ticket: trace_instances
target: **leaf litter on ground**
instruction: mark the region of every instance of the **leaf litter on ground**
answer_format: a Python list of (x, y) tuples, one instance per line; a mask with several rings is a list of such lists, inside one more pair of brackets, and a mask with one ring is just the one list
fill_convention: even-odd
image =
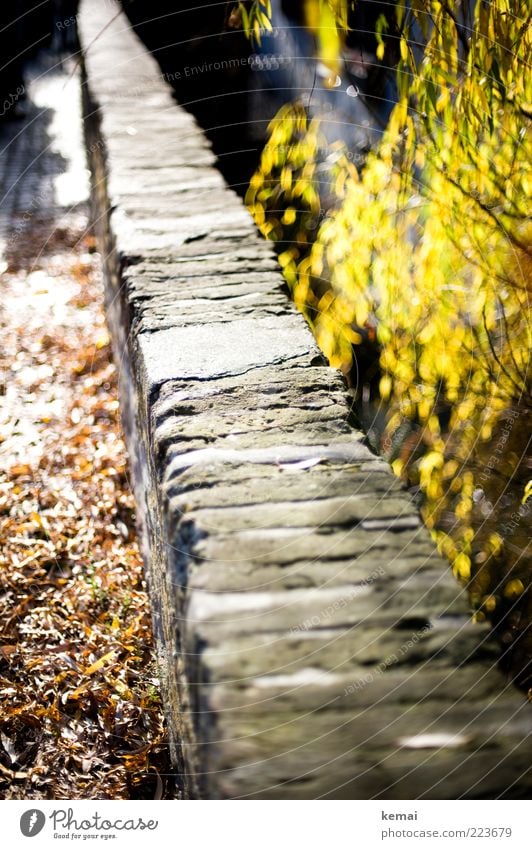
[(0, 796), (7, 799), (101, 799), (166, 798), (173, 796), (167, 739), (159, 691), (160, 675), (151, 633), (151, 615), (135, 527), (134, 504), (129, 484), (126, 451), (119, 421), (117, 378), (102, 304), (101, 275), (92, 237), (85, 232), (85, 216), (50, 229), (49, 222), (32, 221), (32, 232), (19, 237), (3, 272), (0, 326), (4, 342), (0, 355), (0, 576)]

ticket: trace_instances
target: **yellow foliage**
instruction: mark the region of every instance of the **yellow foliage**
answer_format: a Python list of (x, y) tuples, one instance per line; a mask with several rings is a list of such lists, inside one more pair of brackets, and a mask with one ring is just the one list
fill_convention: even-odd
[[(300, 104), (285, 105), (274, 120), (258, 171), (251, 181), (246, 201), (264, 235), (291, 245), (279, 256), (296, 303), (306, 315), (329, 362), (347, 372), (352, 364), (353, 348), (371, 332), (380, 344), (380, 394), (389, 404), (388, 437), (408, 414), (419, 427), (424, 456), (411, 464), (403, 455), (392, 462), (393, 470), (418, 485), (425, 496), (424, 517), (460, 579), (472, 578), (470, 552), (477, 547), (485, 553), (474, 562), (487, 563), (500, 556), (504, 541), (498, 533), (471, 536), (478, 471), (467, 470), (480, 446), (499, 432), (505, 409), (530, 401), (529, 359), (531, 328), (532, 225), (529, 218), (532, 175), (532, 135), (530, 129), (532, 94), (532, 46), (528, 3), (523, 0), (476, 0), (467, 51), (455, 20), (460, 1), (415, 0), (410, 11), (427, 38), (424, 50), (412, 52), (407, 25), (398, 6), (400, 60), (397, 71), (399, 98), (379, 147), (368, 155), (360, 174), (337, 145), (328, 158), (327, 189), (336, 194), (336, 202), (321, 221), (319, 154), (327, 146), (316, 121), (311, 121)], [(318, 33), (318, 52), (329, 55), (334, 39), (323, 48), (333, 17), (338, 21), (341, 4), (306, 0), (307, 18)], [(489, 611), (497, 594), (483, 591), (479, 578), (478, 599), (490, 598)], [(457, 521), (442, 529), (442, 516), (450, 510)], [(440, 415), (449, 412), (443, 438)], [(509, 581), (504, 593), (515, 592), (517, 581)], [(529, 483), (522, 503), (531, 495)]]
[(271, 16), (272, 12), (270, 0), (251, 0), (251, 2), (239, 2), (238, 8), (243, 28), (247, 37), (258, 45), (261, 45), (261, 33), (272, 31)]
[(505, 586), (504, 591), (505, 597), (511, 599), (516, 597), (520, 595), (524, 592), (525, 588), (523, 582), (518, 579), (509, 581)]

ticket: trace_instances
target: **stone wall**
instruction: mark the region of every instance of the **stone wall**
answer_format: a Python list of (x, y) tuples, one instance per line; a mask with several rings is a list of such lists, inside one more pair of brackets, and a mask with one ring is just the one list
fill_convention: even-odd
[(108, 313), (121, 377), (122, 397), (175, 765), (183, 796), (214, 798), (473, 798), (529, 795), (532, 783), (528, 753), (522, 745), (532, 728), (529, 706), (497, 672), (497, 655), (485, 629), (470, 624), (465, 596), (436, 552), (410, 500), (384, 462), (373, 454), (352, 422), (342, 378), (325, 364), (302, 317), (287, 299), (272, 247), (259, 236), (240, 199), (224, 185), (206, 140), (192, 117), (176, 104), (153, 59), (109, 0), (84, 0), (79, 28), (83, 52), (85, 125), (92, 178), (94, 224), (104, 261)]

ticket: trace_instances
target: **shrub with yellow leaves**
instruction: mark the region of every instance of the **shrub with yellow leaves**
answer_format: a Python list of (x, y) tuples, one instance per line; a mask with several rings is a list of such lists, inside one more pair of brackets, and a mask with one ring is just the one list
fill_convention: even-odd
[[(380, 400), (389, 406), (383, 444), (391, 443), (406, 419), (412, 423), (417, 441), (390, 457), (394, 470), (422, 491), (424, 519), (461, 580), (469, 582), (475, 608), (492, 616), (502, 603), (528, 594), (531, 564), (510, 555), (501, 516), (492, 520), (499, 507), (510, 514), (520, 503), (529, 473), (515, 490), (507, 483), (524, 475), (523, 436), (532, 412), (529, 361), (531, 336), (530, 275), (532, 268), (532, 230), (529, 205), (532, 164), (530, 124), (532, 95), (530, 15), (526, 1), (415, 0), (406, 15), (402, 5), (396, 6), (401, 55), (397, 67), (398, 100), (379, 147), (370, 153), (359, 173), (339, 145), (323, 156), (319, 124), (308, 119), (300, 103), (284, 107), (272, 123), (260, 166), (252, 180), (246, 201), (263, 233), (281, 245), (280, 261), (297, 305), (303, 310), (331, 364), (348, 372), (362, 337), (375, 331), (380, 368)], [(503, 441), (509, 409), (519, 423)], [(311, 225), (324, 205), (329, 208), (317, 231)]]

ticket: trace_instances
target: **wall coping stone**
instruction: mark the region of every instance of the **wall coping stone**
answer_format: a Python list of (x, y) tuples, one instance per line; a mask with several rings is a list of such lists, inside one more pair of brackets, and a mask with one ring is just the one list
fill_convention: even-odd
[(260, 237), (240, 198), (224, 184), (207, 140), (191, 115), (177, 105), (155, 62), (110, 0), (82, 0), (79, 27), (84, 69), (83, 99), (87, 147), (92, 175), (93, 221), (104, 263), (107, 308), (120, 375), (122, 406), (129, 446), (173, 756), (182, 796), (197, 798), (458, 798), (529, 797), (532, 781), (528, 753), (522, 745), (532, 730), (532, 717), (526, 700), (503, 680), (488, 629), (470, 624), (465, 595), (438, 554), (411, 501), (384, 461), (372, 455), (363, 433), (353, 427), (342, 377), (326, 365), (303, 319), (286, 297), (272, 246)]

